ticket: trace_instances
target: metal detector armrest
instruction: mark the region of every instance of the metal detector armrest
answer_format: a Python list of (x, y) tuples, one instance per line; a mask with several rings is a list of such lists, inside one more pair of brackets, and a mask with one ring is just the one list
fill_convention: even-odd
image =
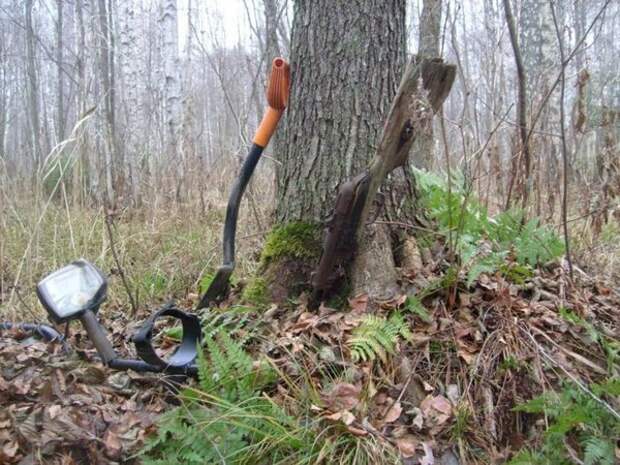
[[(198, 354), (198, 349), (201, 339), (201, 328), (199, 319), (195, 315), (186, 313), (170, 305), (159, 310), (149, 318), (132, 338), (138, 355), (142, 360), (151, 365), (158, 367), (163, 371), (174, 372), (185, 372), (194, 362)], [(161, 317), (171, 317), (181, 320), (183, 332), (181, 343), (171, 357), (167, 360), (160, 358), (157, 354), (152, 344), (153, 328), (156, 320)]]

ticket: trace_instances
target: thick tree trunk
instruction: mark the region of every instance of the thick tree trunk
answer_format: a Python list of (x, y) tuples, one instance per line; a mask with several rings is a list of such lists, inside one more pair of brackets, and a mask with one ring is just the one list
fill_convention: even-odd
[[(275, 152), (281, 163), (277, 174), (278, 184), (276, 214), (278, 223), (304, 222), (323, 227), (332, 213), (338, 188), (366, 169), (376, 151), (382, 128), (403, 71), (406, 46), (405, 39), (405, 0), (367, 0), (353, 3), (324, 0), (311, 1), (296, 1), (291, 44), (291, 63), (292, 71), (291, 94), (286, 127), (278, 141)], [(374, 296), (392, 294), (396, 289), (397, 274), (393, 250), (394, 231), (384, 224), (377, 223), (365, 229), (365, 253), (350, 277), (342, 269), (340, 275), (350, 282), (353, 292), (368, 292)], [(378, 214), (385, 218), (397, 215), (402, 222), (412, 222), (415, 216), (413, 178), (410, 170), (405, 167), (390, 178), (381, 198)], [(281, 277), (292, 275), (293, 280), (311, 282), (307, 272), (315, 268), (319, 257), (311, 254), (313, 260), (307, 260), (304, 268), (295, 259), (292, 274), (290, 261), (284, 260), (286, 267), (271, 263), (267, 275), (279, 280), (276, 299), (286, 294), (281, 289), (290, 285)]]
[(384, 119), (396, 90), (403, 67), (405, 54), (405, 0), (366, 0), (355, 2), (335, 2), (331, 0), (297, 0), (295, 6), (291, 46), (291, 95), (286, 127), (275, 150), (277, 157), (281, 163), (278, 167), (278, 193), (276, 211), (277, 220), (282, 223), (297, 221), (322, 222), (330, 215), (338, 187), (364, 169), (373, 156)]
[[(319, 226), (315, 233), (320, 240), (322, 227), (332, 213), (338, 188), (363, 170), (374, 155), (383, 124), (403, 71), (406, 47), (405, 28), (405, 0), (366, 0), (355, 2), (334, 2), (330, 0), (297, 0), (295, 6), (291, 43), (291, 93), (286, 127), (277, 141), (275, 155), (279, 159), (276, 214), (278, 223), (304, 222)], [(395, 286), (396, 278), (390, 233), (384, 225), (377, 225), (373, 235), (377, 253), (368, 272), (385, 277), (383, 284), (387, 287)], [(291, 276), (290, 283), (280, 283), (276, 298), (286, 297), (281, 288), (288, 287), (297, 291), (299, 282), (310, 283), (310, 273), (317, 265), (321, 248), (303, 267), (294, 259), (291, 272), (291, 262), (285, 260), (284, 270), (273, 263), (270, 270), (273, 277)]]

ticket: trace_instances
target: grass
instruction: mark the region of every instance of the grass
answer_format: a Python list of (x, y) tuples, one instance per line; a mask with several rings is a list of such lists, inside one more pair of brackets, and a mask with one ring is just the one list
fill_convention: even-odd
[[(103, 209), (74, 207), (66, 208), (54, 201), (47, 206), (34, 208), (27, 201), (16, 201), (10, 206), (4, 206), (0, 211), (0, 319), (21, 320), (39, 319), (44, 316), (34, 293), (35, 285), (44, 275), (78, 258), (85, 258), (99, 267), (109, 277), (108, 302), (115, 307), (129, 308), (128, 296), (123, 286), (111, 251)], [(212, 211), (206, 218), (173, 206), (138, 212), (125, 210), (115, 217), (113, 230), (114, 242), (122, 267), (133, 293), (138, 296), (139, 307), (151, 306), (172, 298), (182, 298), (199, 293), (200, 282), (221, 263), (221, 234), (223, 211)], [(255, 270), (256, 262), (252, 259), (260, 248), (261, 236), (238, 241), (237, 276), (247, 276)], [(241, 223), (239, 236), (247, 235), (246, 227)]]

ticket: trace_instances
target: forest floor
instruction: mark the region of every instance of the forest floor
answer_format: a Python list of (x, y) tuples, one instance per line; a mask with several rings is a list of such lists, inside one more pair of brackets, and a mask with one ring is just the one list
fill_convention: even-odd
[[(268, 302), (258, 307), (242, 302), (240, 281), (229, 300), (201, 315), (208, 339), (221, 343), (221, 354), (240, 348), (250, 357), (254, 382), (257, 369), (265, 362), (276, 376), (245, 394), (266, 399), (279, 409), (270, 413), (269, 427), (282, 427), (291, 443), (265, 436), (258, 447), (247, 440), (261, 427), (247, 422), (257, 414), (249, 409), (235, 415), (242, 386), (234, 384), (234, 396), (219, 383), (214, 389), (218, 400), (204, 392), (212, 383), (217, 360), (211, 359), (200, 381), (188, 380), (189, 392), (165, 376), (113, 371), (101, 365), (92, 346), (75, 324), (71, 330), (68, 353), (60, 344), (46, 344), (18, 331), (0, 334), (0, 464), (49, 464), (178, 463), (392, 463), (449, 465), (505, 462), (516, 456), (523, 463), (570, 463), (611, 464), (620, 462), (618, 377), (620, 345), (620, 290), (616, 281), (577, 267), (571, 280), (564, 260), (558, 259), (525, 273), (483, 272), (473, 280), (446, 264), (445, 249), (432, 247), (417, 270), (401, 270), (402, 295), (371, 310), (364, 294), (309, 312), (304, 296), (280, 306)], [(158, 222), (147, 223), (149, 231), (139, 229), (145, 218), (117, 220), (123, 262), (134, 267), (130, 282), (142, 290), (141, 301), (159, 301), (176, 296), (180, 308), (192, 308), (205, 262), (196, 259), (197, 250), (212, 250), (216, 258), (217, 234), (162, 214)], [(113, 293), (101, 316), (120, 354), (132, 355), (130, 336), (149, 312), (142, 303), (137, 316), (129, 316), (115, 265), (108, 256), (104, 270), (112, 276)], [(48, 231), (46, 236), (75, 244), (62, 248), (68, 255), (37, 261), (27, 275), (44, 275), (44, 267), (62, 265), (72, 251), (88, 257), (108, 246), (102, 223), (93, 212), (92, 218), (74, 226), (71, 238)], [(218, 411), (208, 424), (226, 423), (225, 430), (201, 431), (218, 439), (207, 448), (220, 454), (208, 462), (206, 448), (190, 430), (175, 431), (170, 411), (181, 411), (195, 401), (208, 412)], [(241, 274), (250, 275), (255, 269), (261, 238), (252, 235), (252, 225), (245, 225), (239, 235), (252, 242), (242, 246)], [(7, 301), (21, 257), (18, 246), (5, 242), (4, 266), (2, 298)], [(42, 318), (28, 289), (20, 288), (17, 305), (32, 309), (18, 319)], [(592, 269), (617, 270), (608, 252), (591, 256)], [(263, 459), (226, 460), (235, 444)], [(162, 331), (160, 340), (164, 352), (174, 349), (175, 331)], [(242, 353), (229, 374), (244, 380)], [(184, 428), (201, 428), (207, 423), (183, 416)], [(50, 245), (40, 240), (41, 255), (50, 257)], [(3, 307), (0, 311), (15, 319), (15, 308)], [(202, 447), (205, 455), (193, 462), (191, 455)], [(146, 456), (139, 455), (145, 444), (150, 445)], [(294, 437), (296, 424), (305, 432)], [(232, 431), (244, 432), (232, 442)], [(174, 260), (187, 262), (184, 270)], [(576, 413), (570, 418), (561, 411)]]

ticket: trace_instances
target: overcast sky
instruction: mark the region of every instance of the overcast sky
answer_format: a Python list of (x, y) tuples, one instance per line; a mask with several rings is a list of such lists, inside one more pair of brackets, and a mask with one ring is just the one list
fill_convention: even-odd
[[(252, 33), (249, 27), (246, 10), (244, 6), (243, 0), (192, 0), (194, 14), (198, 13), (196, 6), (200, 1), (200, 18), (193, 18), (196, 29), (205, 34), (206, 45), (213, 43), (211, 39), (216, 38), (224, 46), (232, 46), (239, 42), (247, 43), (250, 39)], [(188, 0), (178, 0), (178, 10), (180, 45), (182, 51), (187, 35), (187, 10)], [(249, 6), (252, 7), (253, 0), (246, 0)]]

